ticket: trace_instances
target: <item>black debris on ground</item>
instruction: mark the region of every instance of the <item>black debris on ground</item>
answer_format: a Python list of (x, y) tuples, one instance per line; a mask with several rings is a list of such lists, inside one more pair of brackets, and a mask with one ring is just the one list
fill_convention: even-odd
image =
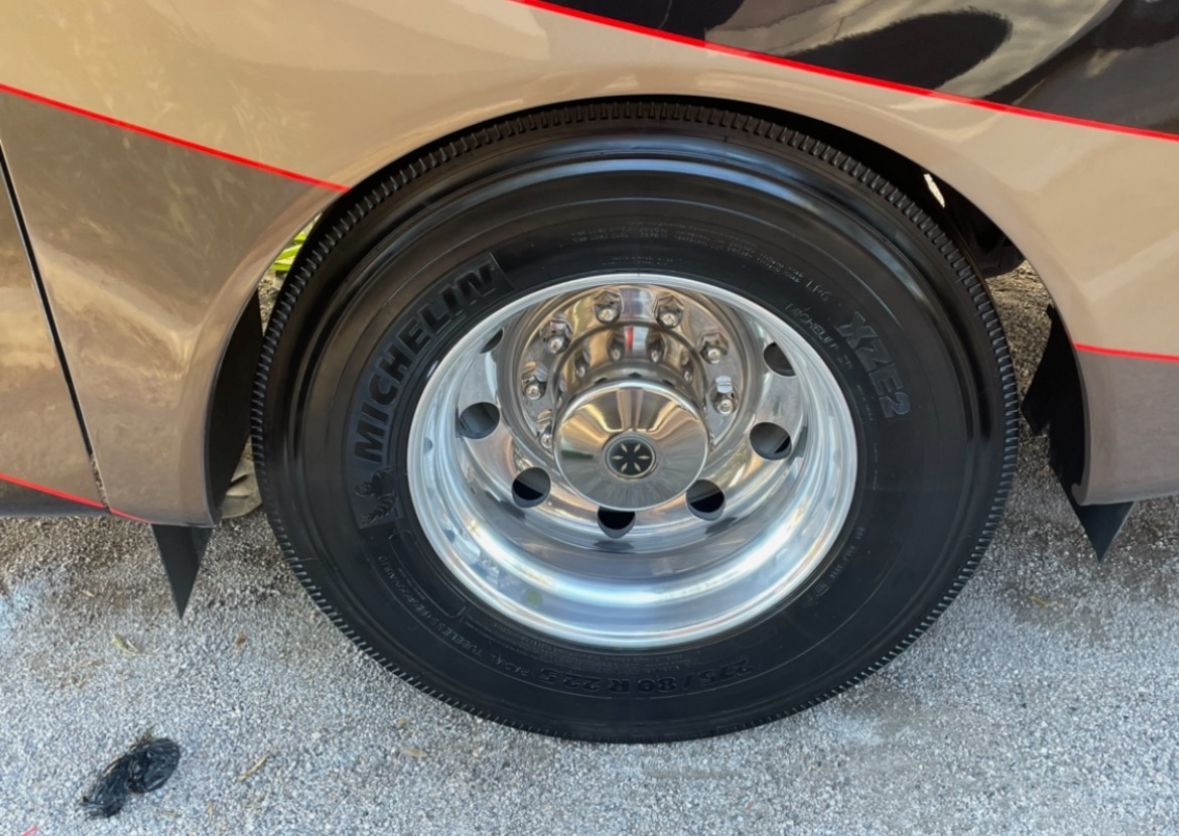
[(125, 805), (130, 793), (142, 794), (156, 790), (164, 785), (174, 772), (179, 762), (181, 751), (179, 745), (167, 738), (153, 738), (145, 735), (126, 753), (107, 766), (82, 799), (81, 804), (84, 810), (93, 817), (109, 818), (119, 813)]

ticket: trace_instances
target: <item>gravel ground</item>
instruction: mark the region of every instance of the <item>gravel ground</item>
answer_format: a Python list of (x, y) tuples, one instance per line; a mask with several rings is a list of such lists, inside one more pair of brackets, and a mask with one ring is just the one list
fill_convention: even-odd
[[(480, 721), (419, 694), (358, 653), (320, 616), (288, 573), (261, 514), (226, 524), (215, 534), (189, 614), (177, 621), (148, 531), (117, 519), (11, 521), (0, 524), (0, 752), (0, 827), (7, 832), (71, 833), (532, 832), (802, 831), (839, 834), (962, 831), (1135, 833), (1175, 830), (1179, 815), (1179, 607), (1179, 502), (1143, 503), (1107, 561), (1097, 564), (1045, 463), (1043, 440), (1025, 438), (1021, 472), (1006, 521), (977, 578), (927, 635), (869, 683), (802, 715), (724, 738), (661, 746), (607, 746), (557, 741)], [(177, 739), (185, 753), (174, 779), (159, 792), (135, 799), (115, 820), (86, 822), (76, 804), (95, 772), (147, 729)], [(1025, 383), (1045, 326), (1038, 286), (1026, 267), (995, 284)]]

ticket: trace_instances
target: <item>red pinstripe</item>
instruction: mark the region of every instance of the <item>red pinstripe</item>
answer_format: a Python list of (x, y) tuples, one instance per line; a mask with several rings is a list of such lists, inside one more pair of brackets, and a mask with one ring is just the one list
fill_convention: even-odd
[(5, 482), (87, 507), (106, 511), (118, 517), (142, 523), (148, 523), (144, 519), (128, 513), (107, 506), (100, 502), (32, 482), (10, 474), (0, 473), (0, 481)]
[(1127, 359), (1143, 360), (1160, 362), (1179, 363), (1179, 356), (1166, 354), (1136, 351), (1096, 346), (1090, 344), (1074, 343), (1074, 347), (1077, 351)]
[(348, 191), (347, 186), (285, 169), (208, 146), (83, 108), (9, 85), (0, 83), (0, 92), (15, 96), (155, 139), (261, 171), (318, 187), (339, 192)]

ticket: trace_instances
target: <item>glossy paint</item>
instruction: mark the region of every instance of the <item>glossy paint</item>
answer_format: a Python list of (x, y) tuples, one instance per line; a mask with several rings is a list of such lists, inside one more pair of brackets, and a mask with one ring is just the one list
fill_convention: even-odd
[(257, 241), (287, 236), (314, 211), (307, 195), (322, 189), (15, 97), (0, 97), (0, 123), (14, 180), (108, 500), (115, 507), (154, 521), (205, 523), (212, 521), (204, 442), (210, 395), (224, 345), (244, 306), (243, 287), (226, 299), (226, 279), (238, 271), (257, 280), (273, 257), (272, 248)]
[(1155, 497), (1179, 492), (1179, 476), (1175, 467), (1179, 461), (1179, 358), (1134, 358), (1103, 352), (1083, 351), (1078, 354), (1079, 367), (1085, 391), (1089, 431), (1086, 443), (1086, 470), (1073, 494), (1080, 504), (1104, 504)]
[(0, 169), (0, 514), (74, 513), (104, 509), (50, 327), (9, 194), (7, 180)]
[[(1072, 124), (1057, 117), (817, 69), (757, 52), (579, 18), (527, 0), (287, 0), (186, 0), (117, 4), (46, 0), (11, 11), (0, 39), (0, 131), (92, 440), (104, 486), (115, 505), (159, 523), (207, 523), (215, 519), (204, 471), (209, 402), (225, 347), (269, 260), (310, 216), (339, 198), (339, 190), (459, 129), (530, 108), (585, 98), (656, 95), (712, 98), (797, 113), (858, 133), (907, 156), (975, 202), (1013, 239), (1043, 277), (1076, 343), (1179, 357), (1179, 295), (1173, 292), (1179, 253), (1179, 142), (1112, 126)], [(1085, 482), (1090, 502), (1179, 489), (1179, 457), (1164, 449), (1145, 474), (1092, 466)], [(1115, 417), (1090, 398), (1092, 437), (1113, 445), (1149, 444), (1158, 432), (1179, 433), (1179, 408), (1149, 416), (1128, 409)], [(1098, 364), (1084, 364), (1085, 388), (1119, 398), (1119, 374)], [(955, 77), (963, 96), (994, 93), (984, 62)], [(1029, 37), (1024, 43), (1027, 71), (1066, 48)], [(778, 30), (750, 17), (741, 30), (751, 43)], [(798, 49), (816, 49), (833, 38), (816, 35)], [(1074, 26), (1066, 42), (1079, 43), (1084, 33)], [(812, 2), (816, 13), (837, 4)]]
[(554, 0), (555, 5), (712, 43), (782, 57), (826, 69), (1078, 118), (1179, 133), (1179, 12), (1179, 4), (1154, 0), (982, 0), (968, 4), (945, 0), (653, 0)]

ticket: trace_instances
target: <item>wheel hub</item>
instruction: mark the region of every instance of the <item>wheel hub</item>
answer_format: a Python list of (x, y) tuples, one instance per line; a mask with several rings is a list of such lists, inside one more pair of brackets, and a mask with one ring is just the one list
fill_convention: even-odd
[(699, 474), (708, 454), (708, 433), (699, 411), (690, 401), (670, 386), (640, 379), (631, 379), (594, 386), (572, 399), (556, 420), (555, 453), (559, 468), (572, 487), (589, 500), (609, 508), (632, 511), (653, 507), (682, 494)]

